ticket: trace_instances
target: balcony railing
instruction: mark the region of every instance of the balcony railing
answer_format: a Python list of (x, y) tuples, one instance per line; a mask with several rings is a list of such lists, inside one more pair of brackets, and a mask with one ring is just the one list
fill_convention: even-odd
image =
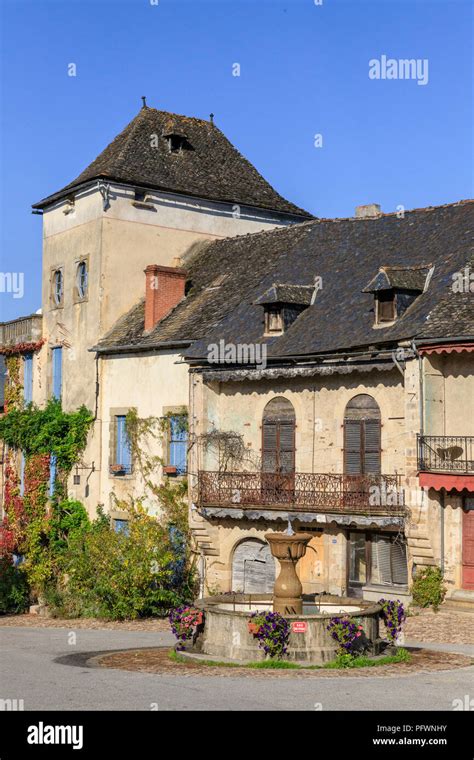
[(284, 474), (257, 472), (233, 472), (199, 471), (199, 506), (204, 507), (224, 507), (240, 509), (256, 508), (287, 511), (302, 511), (340, 513), (356, 513), (368, 515), (405, 515), (404, 496), (399, 475), (356, 475), (301, 473)]
[(426, 436), (417, 435), (418, 447), (418, 470), (428, 472), (474, 473), (474, 436)]

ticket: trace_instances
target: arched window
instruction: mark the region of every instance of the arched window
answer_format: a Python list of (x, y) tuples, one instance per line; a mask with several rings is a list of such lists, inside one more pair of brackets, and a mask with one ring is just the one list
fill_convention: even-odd
[(81, 261), (78, 265), (76, 275), (76, 284), (78, 296), (82, 299), (86, 296), (88, 284), (88, 276), (87, 261)]
[(251, 538), (241, 541), (235, 548), (232, 560), (232, 590), (247, 593), (269, 593), (273, 591), (275, 579), (275, 562), (268, 544), (256, 539)]
[(262, 471), (270, 473), (293, 473), (295, 468), (295, 413), (292, 403), (283, 397), (276, 397), (267, 404), (263, 412), (262, 429)]
[(379, 406), (373, 397), (367, 394), (359, 394), (351, 399), (346, 407), (344, 418), (344, 473), (349, 474), (379, 474), (381, 465), (381, 418)]
[(56, 269), (53, 274), (52, 293), (54, 304), (58, 306), (62, 304), (63, 296), (63, 273), (61, 269)]

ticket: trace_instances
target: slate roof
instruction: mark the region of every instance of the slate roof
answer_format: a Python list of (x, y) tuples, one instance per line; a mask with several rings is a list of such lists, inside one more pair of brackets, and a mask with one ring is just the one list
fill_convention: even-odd
[[(185, 354), (192, 361), (207, 355), (207, 346), (220, 340), (236, 343), (267, 342), (268, 361), (310, 356), (395, 345), (399, 341), (418, 337), (449, 337), (460, 333), (466, 337), (474, 337), (474, 311), (471, 293), (455, 294), (452, 289), (453, 274), (465, 267), (473, 252), (474, 201), (462, 201), (454, 204), (407, 211), (403, 220), (393, 213), (370, 219), (360, 218), (310, 221), (266, 232), (218, 240), (207, 244), (188, 266), (190, 289), (186, 298), (153, 330), (144, 335), (144, 306), (142, 301), (120, 320), (98, 345), (99, 350), (108, 352), (127, 348), (148, 349), (181, 341), (194, 342)], [(383, 266), (426, 267), (428, 261), (435, 267), (429, 286), (392, 326), (374, 328), (374, 296), (362, 290)], [(323, 280), (314, 304), (308, 307), (281, 336), (263, 338), (264, 309), (256, 302), (275, 282), (310, 287), (318, 275)], [(224, 280), (219, 287), (212, 286), (219, 278)]]
[[(314, 218), (310, 214), (279, 195), (248, 160), (241, 155), (217, 126), (208, 121), (144, 107), (125, 128), (80, 175), (65, 187), (35, 204), (32, 208), (43, 208), (86, 183), (102, 178), (108, 180), (208, 199), (257, 207), (307, 218)], [(185, 137), (192, 149), (184, 149), (180, 152), (170, 152), (166, 135), (177, 134)]]
[(363, 292), (372, 292), (395, 289), (409, 290), (422, 292), (425, 287), (427, 277), (431, 267), (429, 266), (406, 267), (398, 266), (383, 266), (378, 273), (363, 290)]

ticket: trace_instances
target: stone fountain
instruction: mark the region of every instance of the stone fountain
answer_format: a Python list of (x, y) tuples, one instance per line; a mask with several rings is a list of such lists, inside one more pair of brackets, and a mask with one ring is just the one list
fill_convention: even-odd
[(290, 526), (286, 532), (274, 532), (266, 534), (265, 538), (269, 545), (273, 556), (279, 561), (281, 569), (279, 576), (275, 581), (273, 599), (273, 611), (279, 613), (284, 616), (289, 614), (298, 615), (302, 614), (303, 604), (302, 596), (303, 590), (302, 585), (296, 571), (297, 562), (305, 555), (308, 543), (313, 538), (312, 534), (292, 531)]

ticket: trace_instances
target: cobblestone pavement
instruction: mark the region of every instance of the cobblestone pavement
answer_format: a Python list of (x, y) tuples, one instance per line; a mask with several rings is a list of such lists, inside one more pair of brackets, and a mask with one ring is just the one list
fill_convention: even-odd
[(123, 669), (129, 671), (182, 677), (203, 676), (261, 678), (271, 679), (276, 678), (353, 678), (400, 677), (417, 673), (428, 673), (466, 667), (472, 664), (472, 657), (462, 655), (421, 650), (412, 652), (410, 661), (406, 662), (353, 669), (307, 669), (295, 670), (291, 669), (271, 670), (207, 665), (196, 661), (179, 662), (171, 661), (168, 655), (169, 648), (155, 648), (119, 652), (98, 657), (95, 661), (99, 667)]
[(66, 628), (70, 630), (107, 630), (126, 631), (149, 632), (170, 632), (169, 620), (160, 618), (152, 618), (139, 620), (121, 621), (107, 621), (90, 618), (68, 619), (60, 619), (48, 618), (36, 615), (23, 614), (19, 615), (0, 616), (0, 626), (28, 627), (29, 628)]
[(467, 612), (441, 611), (436, 613), (427, 610), (423, 610), (408, 617), (404, 629), (405, 640), (410, 640), (431, 643), (474, 644), (474, 613)]
[[(408, 617), (404, 630), (405, 640), (432, 643), (474, 644), (474, 614), (450, 611), (440, 611), (436, 614), (430, 610), (417, 610)], [(7, 626), (43, 628), (67, 628), (73, 630), (83, 629), (94, 630), (106, 630), (152, 632), (169, 632), (169, 624), (167, 619), (156, 618), (130, 621), (107, 621), (85, 618), (64, 620), (60, 619), (45, 618), (37, 615), (23, 614), (25, 615), (0, 616), (0, 626)]]

